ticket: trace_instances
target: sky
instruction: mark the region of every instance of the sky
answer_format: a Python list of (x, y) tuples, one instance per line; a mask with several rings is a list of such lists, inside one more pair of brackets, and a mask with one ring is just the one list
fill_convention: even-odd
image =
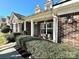
[[(46, 0), (0, 0), (0, 16), (4, 17), (12, 15), (11, 14), (11, 12), (14, 12), (27, 16), (34, 14), (34, 9), (37, 4), (39, 4), (42, 9), (44, 10), (44, 4)], [(56, 3), (60, 0), (54, 0), (54, 3)]]

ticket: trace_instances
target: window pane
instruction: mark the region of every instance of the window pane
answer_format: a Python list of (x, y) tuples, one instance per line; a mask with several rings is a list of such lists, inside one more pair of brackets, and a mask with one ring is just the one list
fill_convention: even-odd
[(46, 28), (46, 24), (42, 23), (40, 24), (40, 28)]
[(47, 28), (52, 28), (53, 26), (52, 22), (48, 23), (47, 24)]
[(53, 34), (53, 29), (47, 29), (47, 34)]
[(41, 33), (46, 33), (46, 29), (41, 29), (41, 31), (40, 29)]

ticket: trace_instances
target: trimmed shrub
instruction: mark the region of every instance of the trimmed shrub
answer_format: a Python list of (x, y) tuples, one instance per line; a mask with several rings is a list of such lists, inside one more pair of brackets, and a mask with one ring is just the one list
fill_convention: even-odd
[(15, 38), (14, 34), (10, 34), (11, 35), (8, 35), (7, 39), (9, 44), (10, 41), (11, 42), (15, 42)]
[(3, 26), (1, 30), (2, 33), (7, 33), (11, 30), (10, 27), (11, 26), (5, 25), (7, 26)]
[(21, 35), (16, 38), (17, 45), (19, 45), (19, 46), (23, 47), (25, 46), (21, 46), (23, 45), (23, 41), (27, 42), (25, 41), (30, 39), (28, 38), (32, 37), (28, 35)]
[(38, 58), (54, 59), (61, 58), (63, 59), (64, 58), (79, 58), (79, 48), (69, 47), (63, 44), (55, 43), (52, 42), (47, 40), (41, 39), (37, 37), (25, 36), (21, 36), (17, 38), (17, 45), (18, 45), (22, 48), (27, 52), (29, 52), (33, 55), (31, 56), (37, 59)]
[(16, 37), (20, 35), (22, 35), (22, 33), (18, 33), (18, 32), (12, 34)]
[(22, 34), (20, 33), (13, 33), (7, 36), (8, 43), (11, 42), (15, 42), (17, 36), (18, 38), (18, 36)]
[(24, 35), (28, 35), (28, 32), (27, 31), (23, 31), (22, 34)]

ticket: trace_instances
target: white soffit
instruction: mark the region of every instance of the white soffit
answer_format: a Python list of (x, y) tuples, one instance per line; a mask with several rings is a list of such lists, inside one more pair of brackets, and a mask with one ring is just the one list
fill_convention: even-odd
[(61, 15), (70, 13), (79, 12), (79, 8), (77, 9), (76, 9), (64, 12), (59, 12), (58, 15)]

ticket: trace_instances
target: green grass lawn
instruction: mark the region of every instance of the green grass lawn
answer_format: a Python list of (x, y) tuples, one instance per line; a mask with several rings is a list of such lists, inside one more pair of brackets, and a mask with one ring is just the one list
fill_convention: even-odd
[(0, 45), (6, 44), (4, 43), (6, 42), (4, 37), (0, 37)]
[(6, 43), (7, 41), (5, 36), (9, 34), (10, 33), (1, 33), (0, 31), (0, 45), (2, 45)]

